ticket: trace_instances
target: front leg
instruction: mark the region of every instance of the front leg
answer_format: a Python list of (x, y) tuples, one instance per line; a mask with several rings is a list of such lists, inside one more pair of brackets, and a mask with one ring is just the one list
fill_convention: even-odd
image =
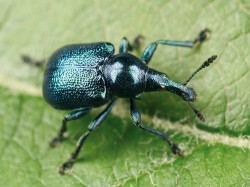
[(162, 40), (158, 40), (148, 45), (145, 49), (141, 57), (142, 61), (146, 63), (144, 64), (148, 64), (153, 56), (155, 51), (156, 51), (158, 44), (165, 45), (174, 46), (185, 47), (189, 47), (189, 48), (194, 46), (195, 44), (200, 43), (201, 43), (207, 39), (209, 31), (209, 29), (204, 29), (204, 30), (200, 32), (196, 38), (192, 41), (180, 41)]
[(141, 45), (141, 43), (144, 38), (142, 35), (138, 35), (134, 40), (132, 44), (130, 43), (126, 37), (123, 38), (120, 43), (119, 52), (121, 53), (125, 53), (129, 51), (133, 51), (135, 49), (139, 49)]
[(136, 104), (134, 100), (135, 99), (130, 99), (130, 104), (131, 116), (134, 124), (141, 128), (141, 129), (150, 133), (156, 135), (160, 137), (169, 144), (173, 153), (180, 156), (182, 155), (180, 148), (175, 144), (171, 141), (167, 135), (159, 131), (152, 129), (148, 127), (143, 126), (141, 123), (141, 115), (138, 109), (137, 108)]

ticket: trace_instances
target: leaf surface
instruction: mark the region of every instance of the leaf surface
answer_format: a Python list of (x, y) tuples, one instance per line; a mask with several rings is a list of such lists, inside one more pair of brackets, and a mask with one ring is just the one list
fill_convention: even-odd
[[(0, 186), (137, 186), (250, 186), (250, 180), (250, 115), (249, 111), (250, 97), (249, 87), (250, 73), (250, 56), (249, 52), (250, 34), (250, 4), (247, 0), (217, 1), (206, 0), (202, 1), (189, 0), (163, 1), (93, 1), (35, 1), (1, 1), (0, 22), (0, 101)], [(43, 75), (43, 68), (38, 68), (22, 63), (20, 56), (26, 54), (39, 60), (48, 58), (55, 50), (64, 45), (72, 43), (85, 43), (103, 41), (112, 42), (118, 50), (120, 38), (125, 36), (131, 41), (139, 34), (145, 36), (142, 48), (151, 42), (161, 39), (165, 39), (185, 41), (194, 39), (199, 32), (207, 27), (212, 31), (209, 40), (193, 49), (159, 46), (149, 66), (166, 73), (173, 80), (182, 83), (209, 57), (215, 54), (219, 56), (215, 63), (195, 77), (188, 85), (196, 90), (199, 99), (194, 103), (206, 117), (206, 123), (199, 122), (186, 104), (180, 98), (168, 93), (156, 93), (142, 94), (142, 100), (136, 102), (142, 112), (143, 123), (166, 133), (184, 149), (184, 157), (175, 157), (167, 145), (159, 138), (143, 132), (131, 122), (127, 101), (119, 101), (112, 113), (103, 124), (90, 136), (70, 174), (61, 177), (57, 172), (59, 167), (70, 155), (79, 137), (87, 130), (87, 126), (102, 109), (97, 109), (80, 120), (69, 122), (68, 138), (56, 149), (49, 148), (48, 143), (60, 128), (61, 121), (66, 112), (57, 111), (48, 106), (42, 97), (41, 90)], [(141, 52), (134, 52), (139, 56)]]

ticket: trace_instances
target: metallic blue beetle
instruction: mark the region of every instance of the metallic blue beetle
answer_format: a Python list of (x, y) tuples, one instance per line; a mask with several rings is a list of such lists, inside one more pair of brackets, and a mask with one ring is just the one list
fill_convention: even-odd
[[(130, 44), (126, 38), (122, 39), (119, 50), (119, 54), (114, 55), (115, 48), (111, 43), (105, 42), (82, 44), (75, 44), (66, 46), (57, 50), (50, 58), (47, 64), (44, 76), (43, 89), (43, 95), (47, 102), (56, 109), (67, 110), (73, 110), (73, 112), (65, 116), (62, 122), (62, 126), (57, 136), (51, 141), (51, 146), (55, 146), (60, 143), (67, 129), (66, 125), (67, 121), (78, 119), (87, 113), (93, 108), (108, 104), (104, 111), (98, 115), (88, 127), (88, 131), (80, 137), (76, 148), (69, 159), (62, 165), (59, 171), (61, 173), (67, 172), (72, 166), (79, 153), (82, 146), (91, 131), (98, 127), (110, 112), (115, 103), (116, 98), (126, 98), (130, 99), (130, 109), (133, 122), (142, 129), (148, 132), (159, 136), (170, 145), (173, 153), (180, 155), (181, 153), (179, 147), (175, 144), (163, 133), (150, 128), (146, 127), (141, 124), (141, 116), (139, 111), (136, 106), (135, 100), (142, 92), (163, 91), (169, 91), (178, 95), (189, 103), (196, 99), (196, 94), (193, 89), (185, 86), (187, 84), (179, 84), (169, 79), (167, 75), (151, 68), (147, 66), (151, 59), (156, 49), (158, 44), (187, 47), (192, 47), (196, 44), (205, 40), (209, 29), (204, 29), (194, 41), (188, 42), (159, 40), (147, 46), (140, 59), (127, 52), (133, 50), (135, 46), (139, 44), (140, 36), (136, 38), (134, 44)], [(200, 112), (190, 105), (200, 119), (204, 122), (204, 119)], [(209, 63), (213, 61), (214, 57)]]

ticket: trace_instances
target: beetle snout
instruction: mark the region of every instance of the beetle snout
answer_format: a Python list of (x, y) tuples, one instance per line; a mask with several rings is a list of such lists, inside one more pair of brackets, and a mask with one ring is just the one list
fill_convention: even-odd
[(197, 95), (193, 88), (189, 88), (187, 86), (185, 90), (184, 89), (182, 93), (182, 97), (184, 100), (191, 101), (195, 101), (197, 96)]

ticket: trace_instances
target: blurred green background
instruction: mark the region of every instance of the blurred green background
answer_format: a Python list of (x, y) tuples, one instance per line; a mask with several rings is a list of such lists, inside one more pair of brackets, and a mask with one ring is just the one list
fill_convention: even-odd
[[(250, 72), (250, 34), (250, 3), (246, 0), (215, 1), (207, 0), (191, 0), (123, 1), (94, 0), (90, 1), (48, 1), (15, 0), (9, 1), (0, 0), (1, 9), (0, 14), (0, 159), (0, 186), (193, 186), (250, 186), (250, 115), (249, 111), (250, 97), (249, 88)], [(205, 60), (212, 55), (218, 55), (216, 62), (193, 79), (189, 84), (199, 94), (195, 104), (207, 118), (205, 123), (199, 122), (184, 101), (170, 93), (151, 93), (142, 95), (142, 100), (137, 102), (142, 114), (143, 122), (170, 135), (172, 139), (182, 147), (185, 153), (184, 157), (177, 157), (171, 154), (168, 146), (159, 138), (143, 132), (133, 124), (130, 118), (128, 101), (124, 100), (119, 101), (106, 121), (90, 136), (70, 174), (61, 177), (57, 172), (59, 165), (68, 158), (81, 134), (86, 131), (87, 126), (101, 110), (97, 109), (82, 119), (69, 123), (68, 139), (56, 149), (49, 148), (48, 143), (60, 127), (62, 119), (66, 112), (53, 110), (42, 98), (41, 89), (44, 68), (38, 68), (22, 63), (20, 56), (25, 54), (38, 59), (47, 59), (55, 50), (64, 45), (72, 43), (84, 43), (106, 41), (113, 43), (118, 50), (120, 39), (125, 36), (131, 41), (140, 34), (145, 37), (143, 48), (149, 43), (159, 39), (182, 40), (193, 40), (200, 31), (207, 27), (212, 31), (210, 38), (200, 47), (189, 49), (174, 47), (159, 46), (150, 64), (153, 68), (166, 73), (171, 79), (181, 83)], [(141, 51), (133, 53), (140, 56)]]

